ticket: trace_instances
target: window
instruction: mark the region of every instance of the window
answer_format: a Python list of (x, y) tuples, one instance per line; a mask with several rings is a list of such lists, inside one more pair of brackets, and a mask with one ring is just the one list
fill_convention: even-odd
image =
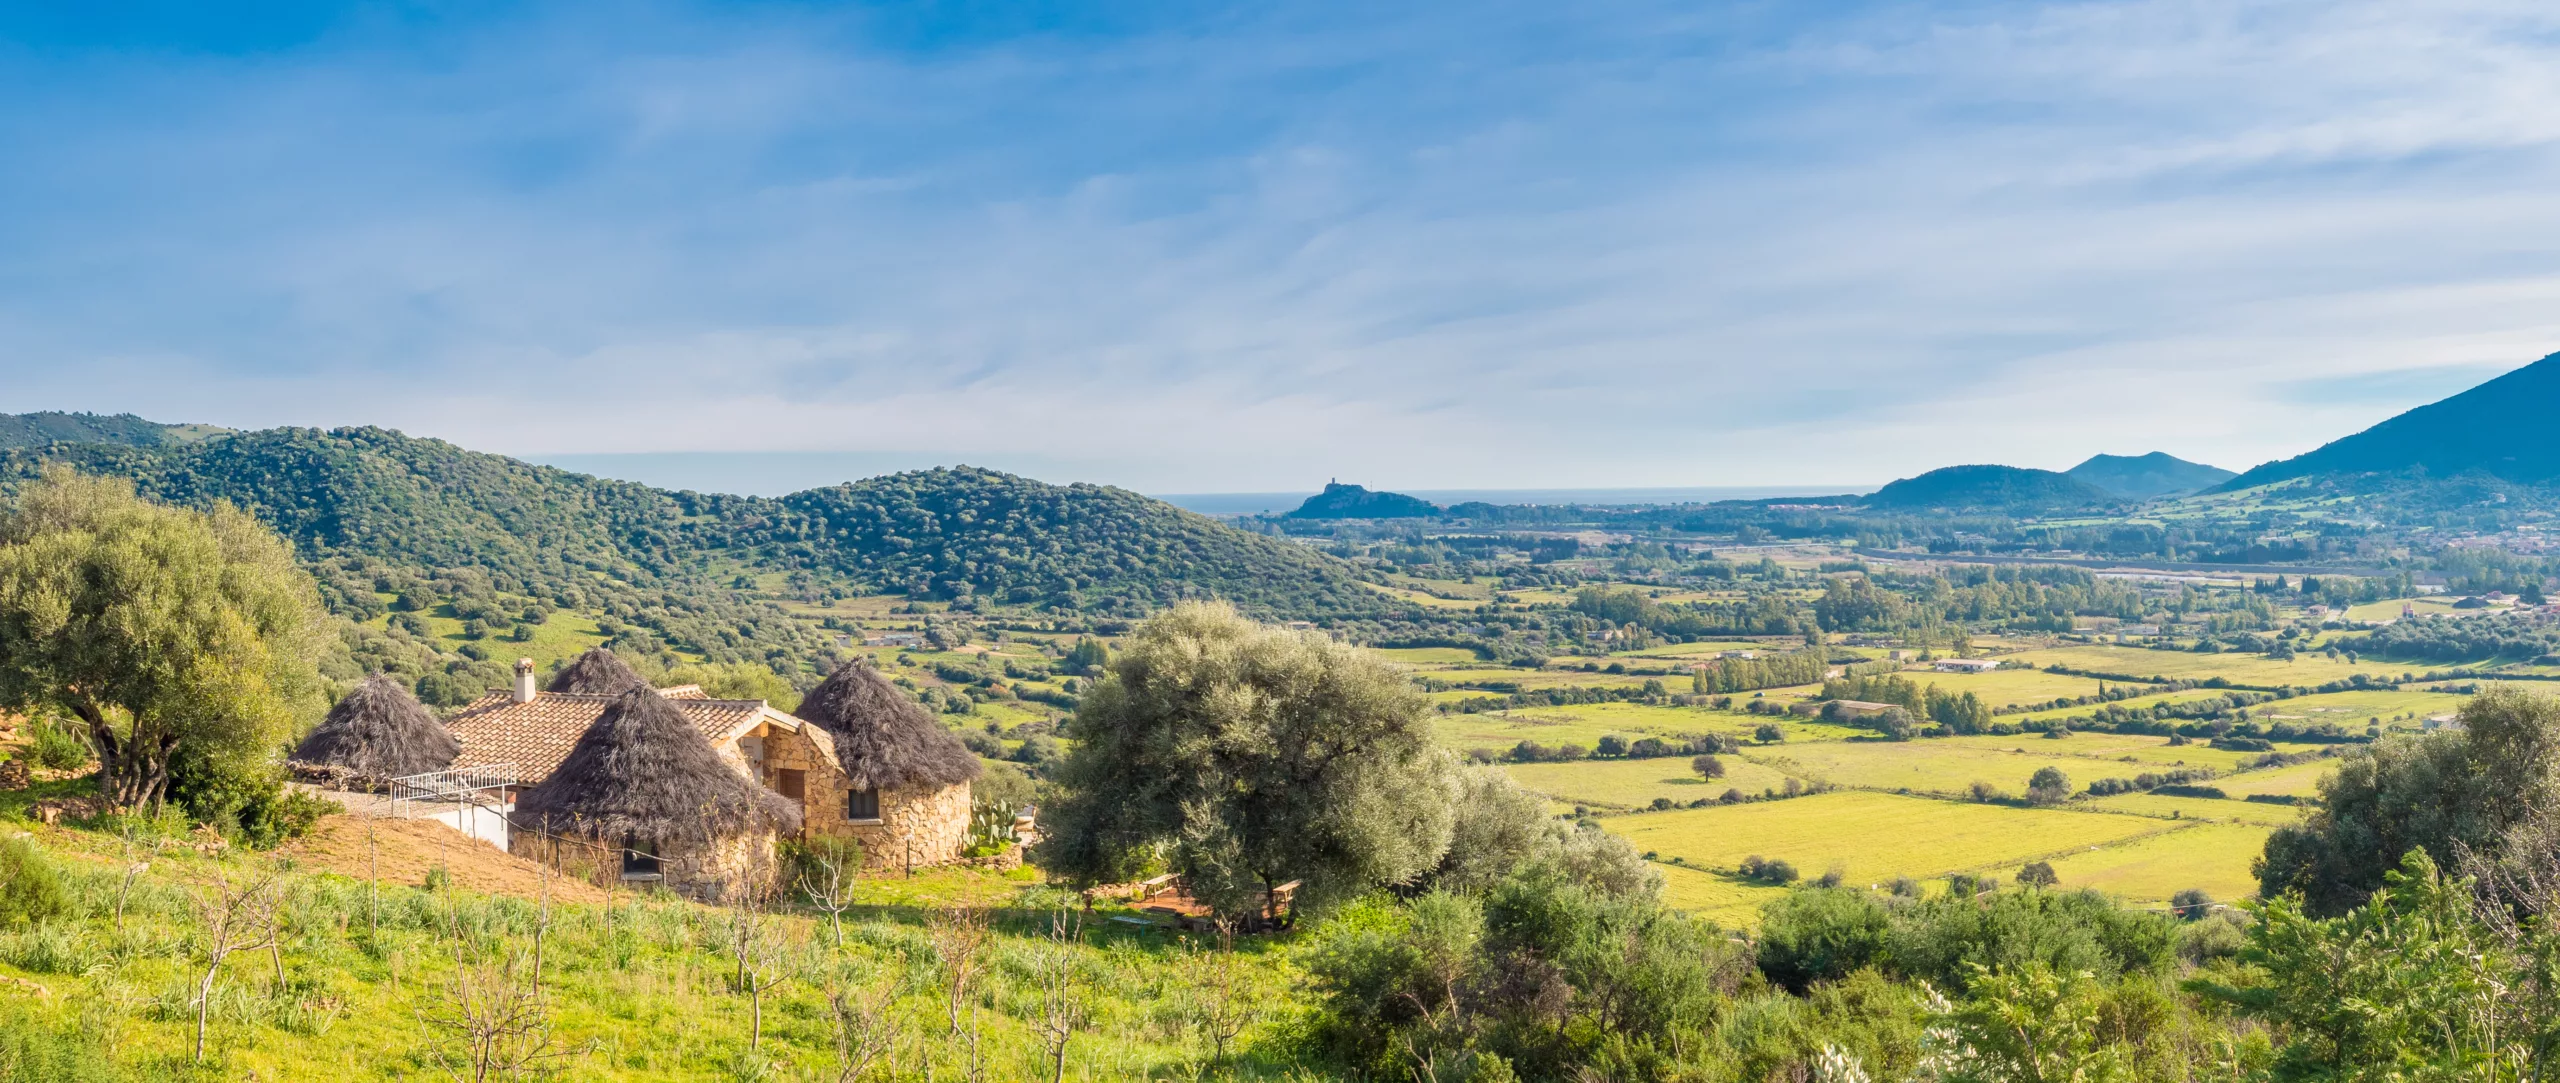
[(777, 790), (782, 796), (793, 799), (804, 799), (806, 795), (805, 771), (798, 769), (778, 769), (777, 774)]
[(654, 842), (633, 839), (626, 842), (622, 852), (622, 878), (627, 879), (650, 879), (660, 876), (660, 867), (657, 846)]
[(845, 816), (849, 820), (880, 820), (880, 808), (877, 790), (858, 790), (848, 791)]

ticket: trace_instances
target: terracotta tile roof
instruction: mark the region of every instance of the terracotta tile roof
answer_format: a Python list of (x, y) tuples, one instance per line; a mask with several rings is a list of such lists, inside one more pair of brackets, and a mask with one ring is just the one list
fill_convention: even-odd
[[(610, 695), (538, 692), (530, 702), (516, 702), (511, 692), (499, 689), (460, 709), (445, 721), (449, 730), (462, 742), (462, 750), (452, 766), (459, 768), (514, 763), (519, 784), (534, 785), (556, 769), (586, 730), (591, 727), (614, 697)], [(716, 745), (723, 745), (763, 721), (811, 736), (825, 758), (834, 761), (834, 749), (823, 730), (772, 708), (764, 700), (718, 700), (706, 698), (698, 687), (671, 688), (669, 698), (692, 724)]]

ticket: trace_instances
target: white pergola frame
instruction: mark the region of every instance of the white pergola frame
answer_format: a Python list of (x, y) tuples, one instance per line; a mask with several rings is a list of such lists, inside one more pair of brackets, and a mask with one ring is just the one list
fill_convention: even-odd
[(506, 804), (502, 793), (514, 784), (517, 766), (511, 762), (430, 772), (396, 778), (390, 784), (393, 817), (403, 819), (434, 814), (420, 811), (420, 805), (503, 809)]

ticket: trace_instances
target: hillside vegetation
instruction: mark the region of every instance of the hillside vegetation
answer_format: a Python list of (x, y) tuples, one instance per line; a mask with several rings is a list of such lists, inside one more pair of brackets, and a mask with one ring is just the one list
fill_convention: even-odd
[(38, 447), (55, 443), (101, 443), (151, 447), (189, 443), (227, 431), (210, 425), (167, 425), (149, 421), (130, 414), (105, 415), (55, 411), (0, 415), (0, 447)]
[(2109, 502), (2108, 494), (2075, 478), (2051, 471), (1995, 465), (1960, 465), (1941, 468), (1888, 484), (1863, 500), (1867, 507), (1883, 509), (1983, 509), (2019, 513), (2100, 506)]
[[(77, 444), (0, 452), (0, 477), (24, 482), (49, 461), (65, 461), (88, 473), (131, 479), (146, 498), (195, 507), (227, 500), (288, 537), (319, 577), (332, 608), (359, 621), (381, 616), (384, 596), (460, 604), (455, 614), (503, 628), (527, 605), (594, 613), (613, 627), (645, 632), (644, 653), (669, 645), (714, 661), (807, 661), (825, 639), (774, 600), (813, 601), (887, 591), (966, 604), (986, 600), (1082, 614), (1135, 616), (1182, 597), (1221, 597), (1260, 615), (1302, 617), (1375, 611), (1383, 606), (1340, 562), (1290, 541), (1248, 533), (1124, 490), (1090, 485), (1056, 486), (984, 469), (942, 469), (881, 477), (775, 499), (668, 491), (543, 467), (378, 428), (322, 430), (279, 428), (178, 445)], [(778, 589), (750, 589), (762, 577)]]
[(2140, 456), (2096, 455), (2067, 471), (2064, 475), (2119, 497), (2136, 500), (2197, 492), (2228, 481), (2236, 475), (2231, 471), (2181, 459), (2156, 451)]

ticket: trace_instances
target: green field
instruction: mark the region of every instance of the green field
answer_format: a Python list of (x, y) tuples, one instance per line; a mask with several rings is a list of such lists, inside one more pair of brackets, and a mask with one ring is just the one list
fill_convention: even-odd
[[(2116, 702), (2128, 709), (2153, 707), (2157, 705), (2220, 697), (2224, 695), (2223, 690), (2199, 688), (2138, 696)], [(1995, 721), (2011, 723), (2059, 718), (2086, 718), (2094, 711), (2104, 710), (2104, 704), (2027, 711), (2000, 715)]]
[[(1658, 726), (1641, 726), (1628, 719), (1584, 720), (1523, 712), (1452, 713), (1435, 716), (1433, 725), (1441, 744), (1462, 751), (1480, 749), (1507, 751), (1525, 739), (1550, 747), (1576, 743), (1587, 750), (1595, 747), (1602, 736), (1615, 735), (1631, 739), (1651, 735), (1672, 735), (1674, 731)], [(1706, 732), (1709, 727), (1692, 727), (1691, 732)]]
[(2123, 762), (2130, 761), (2124, 769), (2135, 772), (2183, 767), (2204, 767), (2225, 773), (2258, 754), (2217, 750), (2199, 741), (2173, 747), (2165, 737), (2074, 730), (2067, 738), (2053, 739), (2037, 734), (1989, 735), (1928, 739), (1926, 744), (1985, 750), (2014, 752), (2031, 755), (2069, 757)]
[(2297, 722), (2333, 722), (2359, 732), (2372, 718), (2382, 718), (2387, 726), (2394, 717), (2408, 713), (2421, 720), (2430, 715), (2457, 712), (2469, 696), (2422, 691), (2414, 688), (2401, 691), (2357, 691), (2319, 694), (2274, 701), (2250, 709), (2253, 719)]
[(1920, 686), (1934, 685), (1949, 694), (1973, 693), (1994, 708), (2045, 702), (2060, 697), (2092, 696), (2100, 692), (2100, 682), (2095, 679), (2055, 674), (2029, 669), (2006, 669), (1977, 674), (1944, 672), (1923, 668), (1904, 671), (1898, 675)]
[(1562, 763), (1506, 765), (1505, 769), (1522, 787), (1560, 802), (1624, 809), (1644, 808), (1657, 798), (1667, 798), (1684, 805), (1699, 798), (1716, 798), (1732, 788), (1754, 796), (1783, 786), (1788, 775), (1737, 756), (1722, 756), (1727, 776), (1709, 782), (1691, 773), (1689, 757), (1630, 760), (1596, 760)]
[(1669, 904), (1730, 928), (1748, 928), (1756, 924), (1761, 909), (1768, 901), (1786, 894), (1786, 889), (1703, 870), (1656, 863), (1664, 878), (1662, 897)]
[(1809, 877), (1838, 864), (1853, 884), (1879, 883), (1901, 874), (1925, 879), (1959, 871), (1992, 868), (2123, 841), (2175, 827), (2144, 817), (1975, 804), (1865, 792), (1839, 792), (1792, 799), (1618, 817), (1605, 822), (1639, 849), (1713, 870), (1732, 870), (1746, 855), (1788, 860)]
[(2142, 815), (2211, 821), (2235, 821), (2273, 827), (2294, 822), (2302, 814), (2298, 807), (2237, 800), (2169, 796), (2136, 792), (2087, 801), (2088, 807)]
[(2261, 655), (2227, 653), (2207, 654), (2106, 645), (2077, 645), (2068, 647), (2030, 650), (2002, 657), (2006, 660), (2023, 661), (2039, 666), (2057, 664), (2092, 672), (2111, 672), (2146, 678), (2155, 676), (2173, 680), (2199, 680), (2220, 676), (2238, 684), (2263, 686), (2320, 684), (2362, 673), (2378, 677), (2399, 675), (2442, 666), (2418, 666), (2362, 660), (2356, 663), (2328, 659), (2325, 655), (2303, 654), (2290, 661), (2276, 661)]
[[(2254, 895), (2257, 885), (2249, 865), (2264, 847), (2269, 830), (2264, 826), (2241, 824), (2199, 824), (2118, 844), (2089, 849), (2063, 856), (2045, 858), (2057, 874), (2060, 888), (2091, 888), (2135, 904), (2165, 904), (2177, 891), (2199, 887), (2219, 902)], [(2016, 873), (2016, 864), (1995, 870), (2004, 880)]]
[(2336, 762), (2330, 758), (2292, 766), (2244, 773), (2212, 782), (2235, 800), (2251, 794), (2317, 796), (2317, 781), (2336, 768)]
[(2037, 738), (2024, 746), (2031, 750), (2023, 754), (2002, 749), (1960, 746), (1942, 740), (1828, 742), (1746, 750), (1747, 757), (1791, 774), (1857, 789), (1902, 790), (1947, 795), (1965, 795), (1974, 781), (1982, 781), (2010, 794), (2022, 793), (2030, 776), (2044, 766), (2056, 766), (2068, 776), (2075, 789), (2099, 778), (2131, 778), (2150, 766), (2051, 753), (2033, 747), (2050, 743)]

